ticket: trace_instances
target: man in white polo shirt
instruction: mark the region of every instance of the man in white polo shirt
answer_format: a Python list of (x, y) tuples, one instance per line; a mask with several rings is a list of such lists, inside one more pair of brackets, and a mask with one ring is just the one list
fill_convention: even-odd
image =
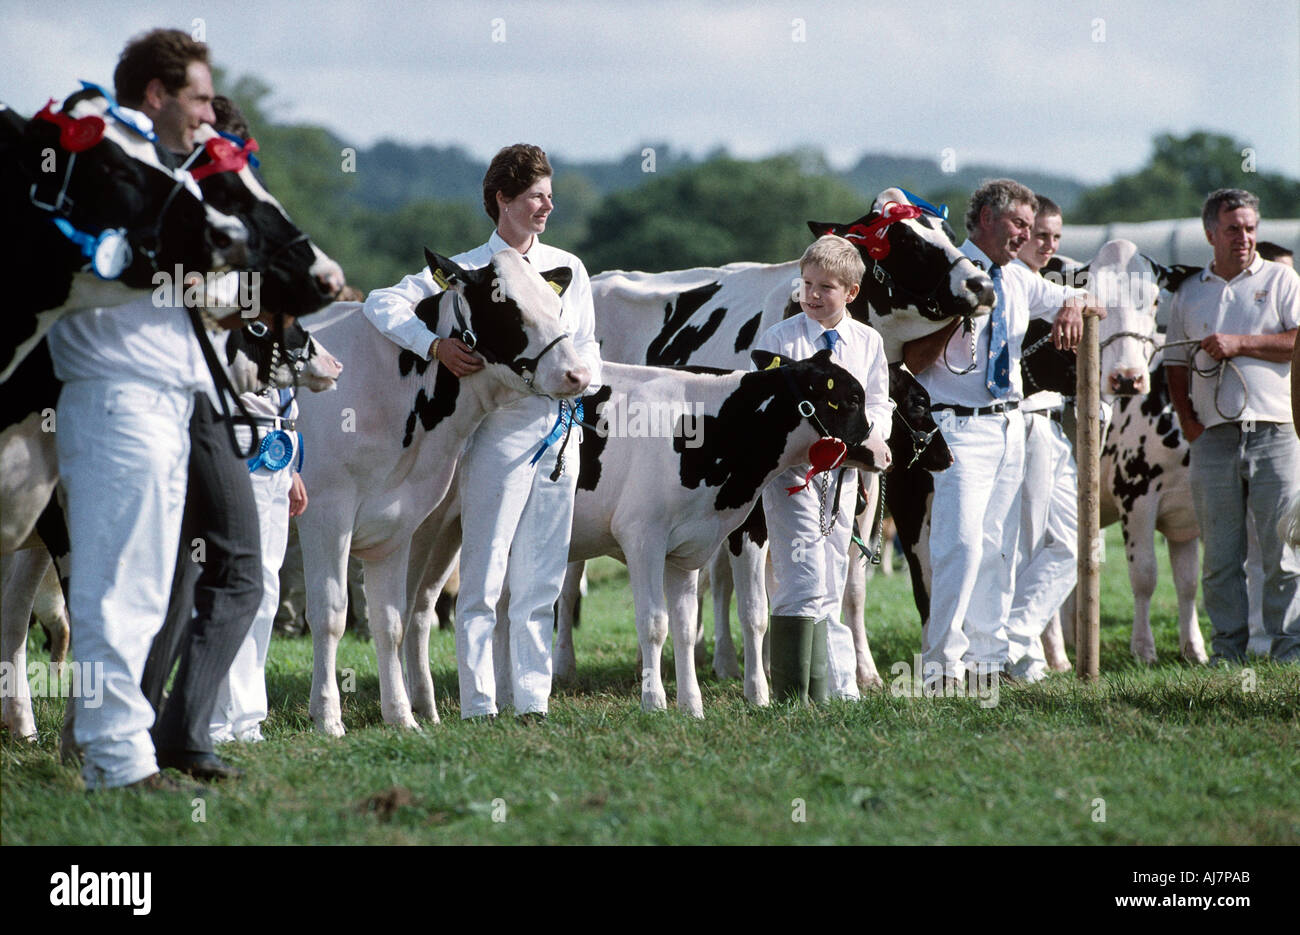
[(1220, 189), (1207, 197), (1201, 218), (1214, 255), (1210, 267), (1184, 282), (1173, 298), (1165, 354), (1170, 393), (1184, 433), (1191, 444), (1190, 481), (1203, 544), (1203, 600), (1212, 625), (1213, 662), (1244, 662), (1248, 639), (1248, 602), (1244, 570), (1247, 510), (1255, 517), (1264, 565), (1263, 619), (1272, 658), (1300, 662), (1300, 557), (1277, 536), (1276, 520), (1300, 489), (1300, 446), (1291, 423), (1290, 362), (1300, 320), (1300, 277), (1289, 267), (1261, 259), (1255, 250), (1259, 200), (1246, 190)]
[(972, 320), (970, 333), (958, 323), (905, 346), (905, 362), (931, 395), (933, 413), (955, 457), (952, 468), (934, 474), (930, 543), (932, 579), (930, 616), (922, 639), (924, 677), (928, 681), (960, 681), (967, 672), (982, 679), (1005, 676), (1010, 653), (1008, 622), (1013, 595), (1024, 465), (1025, 426), (1018, 408), (1022, 397), (1019, 359), (1029, 318), (1054, 316), (1053, 339), (1057, 346), (1073, 350), (1081, 336), (1086, 293), (1049, 282), (1012, 261), (1029, 238), (1038, 201), (1031, 190), (1011, 179), (986, 181), (972, 196), (965, 221), (969, 237), (960, 249), (993, 278), (997, 299), (992, 313)]

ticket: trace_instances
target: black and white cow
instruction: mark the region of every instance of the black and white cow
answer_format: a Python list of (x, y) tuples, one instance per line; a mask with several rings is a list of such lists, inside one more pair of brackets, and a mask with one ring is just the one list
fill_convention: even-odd
[(239, 220), (203, 202), (199, 189), (187, 175), (177, 172), (171, 157), (132, 125), (114, 117), (103, 98), (79, 91), (60, 112), (48, 106), (37, 119), (27, 120), (0, 104), (0, 202), (13, 235), (0, 257), (0, 268), (10, 296), (7, 312), (0, 321), (0, 381), (5, 381), (59, 316), (74, 309), (118, 305), (155, 289), (154, 274), (180, 267), (202, 273), (247, 262), (248, 231)]
[[(758, 336), (799, 309), (792, 296), (800, 283), (798, 260), (780, 264), (735, 263), (720, 267), (657, 273), (610, 271), (592, 277), (597, 336), (604, 360), (654, 366), (701, 365), (740, 370), (748, 366), (748, 353)], [(860, 293), (849, 311), (881, 332), (888, 361), (900, 361), (903, 343), (938, 330), (955, 317), (986, 314), (993, 303), (992, 281), (955, 247), (952, 229), (940, 218), (924, 211), (881, 226), (882, 214), (897, 205), (912, 207), (902, 190), (891, 188), (880, 193), (868, 214), (852, 223), (807, 222), (814, 236), (836, 232), (858, 245), (867, 268)], [(890, 247), (878, 261), (868, 251), (882, 232)]]
[[(794, 297), (799, 281), (798, 260), (781, 264), (735, 263), (719, 268), (705, 268), (655, 274), (619, 271), (600, 273), (592, 279), (597, 334), (604, 360), (649, 365), (704, 365), (731, 369), (747, 367), (749, 349), (764, 331), (798, 310)], [(849, 311), (881, 332), (888, 360), (901, 361), (903, 343), (941, 329), (955, 317), (986, 314), (993, 303), (992, 281), (955, 247), (953, 232), (945, 220), (928, 211), (904, 211), (908, 216), (886, 224), (891, 206), (915, 207), (900, 188), (882, 190), (868, 214), (851, 223), (807, 222), (812, 234), (836, 233), (857, 244), (866, 268), (861, 291)], [(742, 618), (767, 618), (766, 596), (749, 590), (765, 559), (765, 524), (757, 519), (731, 535), (732, 571)], [(734, 672), (734, 653), (729, 638), (715, 641), (715, 671)], [(729, 577), (713, 568), (715, 602), (726, 592), (717, 586)], [(871, 252), (883, 235), (889, 246), (879, 260)], [(728, 626), (726, 615), (715, 615), (715, 629)], [(754, 542), (761, 529), (763, 546)]]
[[(363, 559), (371, 631), (379, 663), (381, 709), (386, 723), (415, 728), (414, 713), (435, 721), (438, 717), (428, 665), (427, 635), (404, 634), (411, 536), (447, 495), (458, 460), (474, 430), (491, 410), (534, 392), (562, 398), (576, 398), (586, 387), (589, 375), (559, 319), (560, 298), (549, 283), (567, 288), (572, 273), (565, 267), (540, 274), (514, 250), (502, 250), (482, 269), (464, 270), (450, 260), (425, 252), (431, 268), (450, 279), (451, 289), (422, 301), (414, 311), (435, 333), (449, 335), (472, 329), (487, 367), (463, 379), (400, 348), (378, 331), (353, 303), (342, 309), (347, 313), (316, 328), (325, 340), (348, 348), (349, 368), (359, 376), (330, 397), (301, 400), (300, 430), (330, 451), (331, 457), (307, 460), (303, 473), (314, 503), (298, 521), (307, 587), (307, 619), (312, 630), (314, 655), (311, 715), (318, 730), (337, 737), (345, 733), (334, 663), (347, 618), (346, 562), (349, 551)], [(549, 347), (537, 363), (533, 386), (520, 373), (521, 361)], [(411, 692), (404, 683), (399, 653), (404, 644)]]
[(1157, 330), (1157, 307), (1161, 293), (1174, 291), (1197, 267), (1165, 267), (1144, 256), (1131, 241), (1117, 240), (1104, 244), (1088, 266), (1075, 274), (1108, 310), (1101, 326), (1102, 399), (1113, 403), (1113, 412), (1101, 455), (1101, 525), (1120, 521), (1135, 604), (1130, 648), (1134, 656), (1147, 664), (1157, 661), (1150, 623), (1150, 604), (1158, 576), (1154, 536), (1158, 529), (1166, 538), (1179, 609), (1180, 654), (1189, 662), (1205, 663), (1207, 659), (1196, 613), (1199, 529), (1189, 486), (1190, 445), (1183, 436), (1169, 395), (1159, 350), (1164, 338)]

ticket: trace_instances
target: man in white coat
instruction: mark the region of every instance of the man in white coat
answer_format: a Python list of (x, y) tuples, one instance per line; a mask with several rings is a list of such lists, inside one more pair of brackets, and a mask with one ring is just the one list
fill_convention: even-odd
[[(456, 612), (456, 637), (462, 719), (493, 716), (498, 712), (493, 640), (499, 597), (508, 588), (509, 653), (511, 661), (511, 697), (517, 715), (546, 716), (551, 685), (551, 640), (554, 604), (562, 585), (567, 562), (577, 470), (577, 458), (556, 476), (562, 433), (572, 416), (572, 404), (540, 396), (527, 397), (490, 413), (471, 438), (459, 468), (462, 521), (461, 583)], [(561, 298), (561, 316), (588, 371), (589, 389), (599, 385), (601, 361), (594, 335), (594, 315), (589, 277), (578, 257), (539, 242), (553, 207), (550, 165), (542, 149), (519, 143), (496, 153), (483, 180), (484, 208), (498, 227), (485, 244), (451, 259), (467, 268), (484, 268), (499, 251), (514, 248), (541, 273), (564, 265), (573, 272), (572, 282)], [(435, 359), (459, 378), (482, 368), (482, 361), (459, 339), (434, 335), (413, 312), (419, 301), (442, 290), (427, 267), (392, 287), (371, 292), (363, 308), (368, 318), (397, 344), (425, 359)]]

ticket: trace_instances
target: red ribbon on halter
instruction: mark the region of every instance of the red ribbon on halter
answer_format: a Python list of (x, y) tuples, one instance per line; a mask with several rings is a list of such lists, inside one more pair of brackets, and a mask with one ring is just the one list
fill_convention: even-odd
[(246, 141), (242, 148), (224, 137), (214, 137), (203, 144), (211, 162), (190, 171), (191, 176), (198, 182), (209, 176), (226, 171), (239, 172), (247, 165), (250, 155), (259, 149), (256, 140), (251, 138)]
[(60, 111), (54, 111), (55, 100), (51, 98), (45, 108), (35, 115), (35, 119), (43, 120), (57, 125), (60, 129), (59, 144), (66, 152), (78, 153), (87, 150), (96, 145), (103, 138), (106, 128), (105, 120), (95, 114), (75, 119)]
[(810, 447), (809, 454), (810, 470), (805, 474), (803, 484), (785, 488), (790, 496), (806, 488), (815, 474), (833, 470), (841, 464), (847, 455), (847, 445), (840, 439), (827, 436), (821, 438)]
[(866, 245), (867, 252), (874, 260), (881, 260), (888, 256), (891, 248), (886, 236), (888, 225), (900, 221), (920, 217), (923, 213), (922, 209), (914, 205), (889, 202), (876, 220), (867, 225), (853, 224), (843, 236), (852, 242)]

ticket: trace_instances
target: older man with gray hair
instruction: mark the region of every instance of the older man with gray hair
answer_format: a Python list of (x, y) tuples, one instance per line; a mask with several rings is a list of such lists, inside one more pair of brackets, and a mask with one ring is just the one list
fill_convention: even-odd
[(969, 237), (960, 249), (992, 277), (997, 298), (992, 312), (959, 329), (955, 325), (904, 346), (905, 362), (931, 395), (933, 411), (955, 458), (952, 468), (934, 475), (930, 544), (932, 580), (930, 615), (923, 638), (923, 678), (928, 682), (958, 682), (968, 673), (983, 679), (1013, 677), (1006, 669), (1012, 658), (1008, 625), (1013, 595), (1024, 467), (1025, 425), (1019, 408), (1022, 398), (1019, 359), (1029, 318), (1055, 316), (1053, 339), (1057, 346), (1073, 350), (1080, 340), (1087, 293), (1052, 283), (1013, 261), (1030, 237), (1039, 201), (1030, 189), (1008, 178), (984, 182), (972, 195), (965, 222)]
[(1255, 248), (1260, 203), (1252, 193), (1237, 189), (1220, 189), (1208, 196), (1201, 217), (1214, 257), (1210, 266), (1185, 282), (1173, 297), (1165, 354), (1170, 393), (1184, 433), (1191, 444), (1190, 481), (1203, 544), (1203, 600), (1212, 625), (1213, 663), (1245, 661), (1248, 638), (1248, 602), (1244, 569), (1247, 510), (1255, 519), (1265, 568), (1263, 619), (1272, 658), (1300, 662), (1300, 556), (1277, 535), (1276, 520), (1300, 490), (1300, 446), (1292, 425), (1289, 364), (1300, 323), (1300, 277), (1289, 267), (1262, 259)]

